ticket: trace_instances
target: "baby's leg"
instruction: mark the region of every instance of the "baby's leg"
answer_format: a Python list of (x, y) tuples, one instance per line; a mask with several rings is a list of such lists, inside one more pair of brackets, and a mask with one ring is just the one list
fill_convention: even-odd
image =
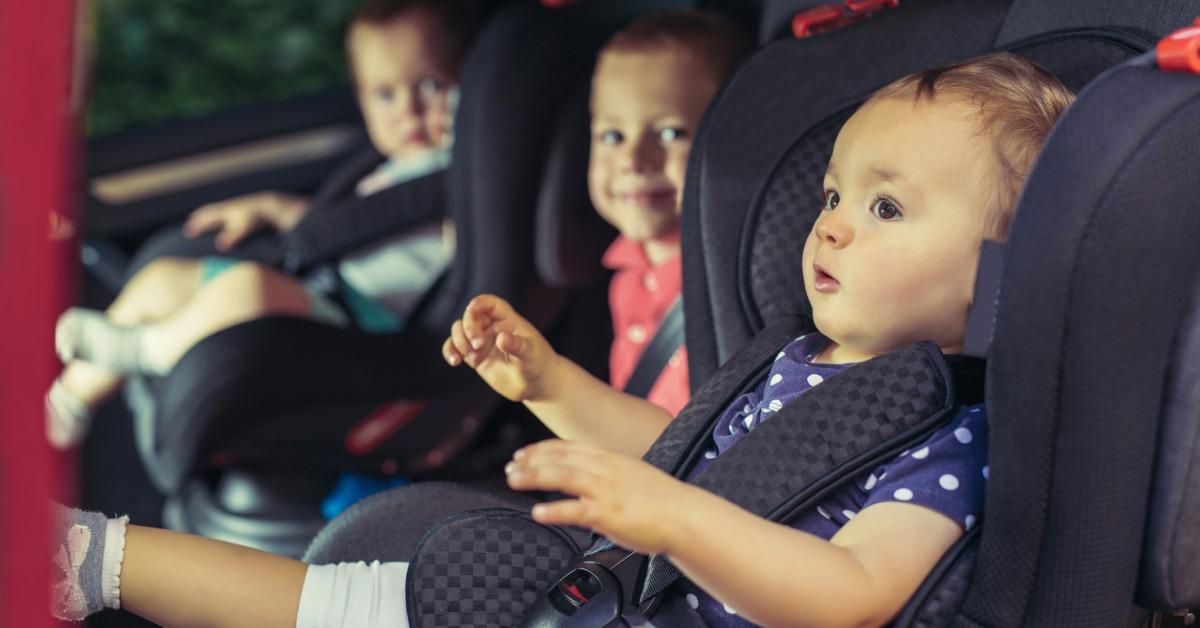
[(291, 276), (255, 263), (247, 262), (233, 267), (202, 287), (191, 301), (168, 317), (146, 328), (146, 345), (155, 356), (158, 369), (164, 373), (170, 370), (184, 353), (198, 342), (217, 332), (241, 323), (268, 316), (282, 315), (300, 317), (309, 317), (311, 296), (300, 282)]
[[(60, 448), (74, 446), (85, 436), (94, 412), (118, 390), (123, 380), (123, 375), (101, 366), (72, 358), (46, 395), (47, 434), (52, 444)], [(183, 305), (194, 294), (200, 283), (200, 262), (181, 258), (161, 258), (150, 263), (132, 277), (105, 313), (108, 320), (121, 325), (134, 325), (163, 318)]]
[(119, 520), (107, 520), (103, 515), (56, 507), (55, 550), (52, 560), (56, 581), (54, 615), (77, 620), (104, 607), (123, 608), (162, 625), (278, 626), (282, 627), (339, 626), (402, 628), (407, 625), (404, 597), (407, 563), (353, 563), (310, 567), (301, 562), (220, 541), (164, 530), (128, 525)]
[(160, 375), (169, 372), (187, 350), (203, 339), (219, 331), (240, 323), (271, 315), (308, 316), (311, 310), (309, 292), (292, 277), (254, 263), (247, 262), (236, 265), (200, 287), (191, 299), (162, 319), (141, 325), (120, 325), (87, 310), (73, 310), (64, 315), (59, 327), (69, 329), (64, 344), (70, 347), (75, 356), (117, 372), (125, 373), (138, 371)]

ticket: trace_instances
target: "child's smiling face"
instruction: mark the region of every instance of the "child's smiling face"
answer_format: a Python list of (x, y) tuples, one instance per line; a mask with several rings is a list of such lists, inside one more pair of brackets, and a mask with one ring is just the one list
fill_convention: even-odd
[(980, 133), (976, 106), (945, 97), (917, 102), (909, 98), (886, 98), (870, 101), (850, 118), (839, 133), (824, 183), (826, 205), (805, 243), (803, 262), (804, 283), (818, 329), (843, 348), (843, 356), (861, 359), (887, 352), (916, 341), (932, 340), (949, 353), (961, 350), (987, 208), (1000, 181), (1000, 168), (987, 133)]
[(712, 71), (691, 55), (668, 48), (642, 52), (622, 51), (605, 53), (601, 57), (594, 74), (591, 106), (592, 134), (589, 168), (589, 188), (592, 201), (598, 212), (628, 238), (638, 242), (678, 237), (680, 204), (686, 166), (694, 132), (705, 109), (718, 86)]
[(449, 139), (453, 121), (449, 94), (458, 77), (458, 69), (453, 65), (455, 56), (446, 43), (445, 28), (430, 11), (413, 7), (385, 24), (356, 24), (351, 34), (351, 53), (359, 102), (371, 141), (380, 154), (390, 157), (411, 157), (425, 151), (445, 145)]

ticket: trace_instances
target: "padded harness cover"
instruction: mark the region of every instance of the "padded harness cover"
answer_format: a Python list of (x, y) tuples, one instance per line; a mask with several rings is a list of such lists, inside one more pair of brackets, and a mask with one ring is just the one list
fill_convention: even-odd
[[(916, 443), (951, 418), (959, 406), (955, 376), (959, 376), (973, 401), (982, 394), (982, 362), (966, 361), (954, 372), (934, 344), (920, 342), (848, 369), (790, 403), (697, 476), (694, 483), (757, 514), (782, 521), (813, 505), (814, 501), (861, 471)], [(477, 626), (510, 625), (520, 618), (539, 592), (579, 556), (565, 531), (535, 524), (521, 511), (485, 509), (450, 518), (437, 526), (418, 547), (410, 572), (410, 618), (415, 626)], [(686, 474), (723, 409), (732, 399), (761, 378), (782, 346), (797, 335), (798, 324), (785, 319), (764, 330), (709, 381), (649, 450), (645, 460), (679, 477)], [(663, 558), (651, 557), (641, 597), (645, 601), (678, 580), (680, 573)], [(603, 538), (588, 551), (589, 555), (615, 546)], [(505, 581), (501, 592), (496, 582), (499, 572), (506, 578), (534, 578), (526, 581)], [(517, 599), (525, 605), (515, 612)]]

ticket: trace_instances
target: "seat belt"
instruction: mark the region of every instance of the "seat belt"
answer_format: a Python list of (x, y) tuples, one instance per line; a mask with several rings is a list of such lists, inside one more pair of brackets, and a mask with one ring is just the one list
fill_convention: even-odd
[(671, 358), (684, 343), (684, 323), (681, 295), (674, 302), (661, 321), (655, 334), (641, 355), (623, 390), (627, 394), (645, 398), (655, 384)]

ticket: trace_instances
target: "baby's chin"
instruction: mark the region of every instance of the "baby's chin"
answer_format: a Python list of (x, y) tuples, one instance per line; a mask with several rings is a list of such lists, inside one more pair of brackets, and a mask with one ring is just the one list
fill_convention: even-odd
[(405, 160), (414, 159), (426, 156), (434, 151), (438, 148), (429, 142), (417, 145), (413, 144), (406, 145), (388, 154), (389, 158), (395, 160)]

